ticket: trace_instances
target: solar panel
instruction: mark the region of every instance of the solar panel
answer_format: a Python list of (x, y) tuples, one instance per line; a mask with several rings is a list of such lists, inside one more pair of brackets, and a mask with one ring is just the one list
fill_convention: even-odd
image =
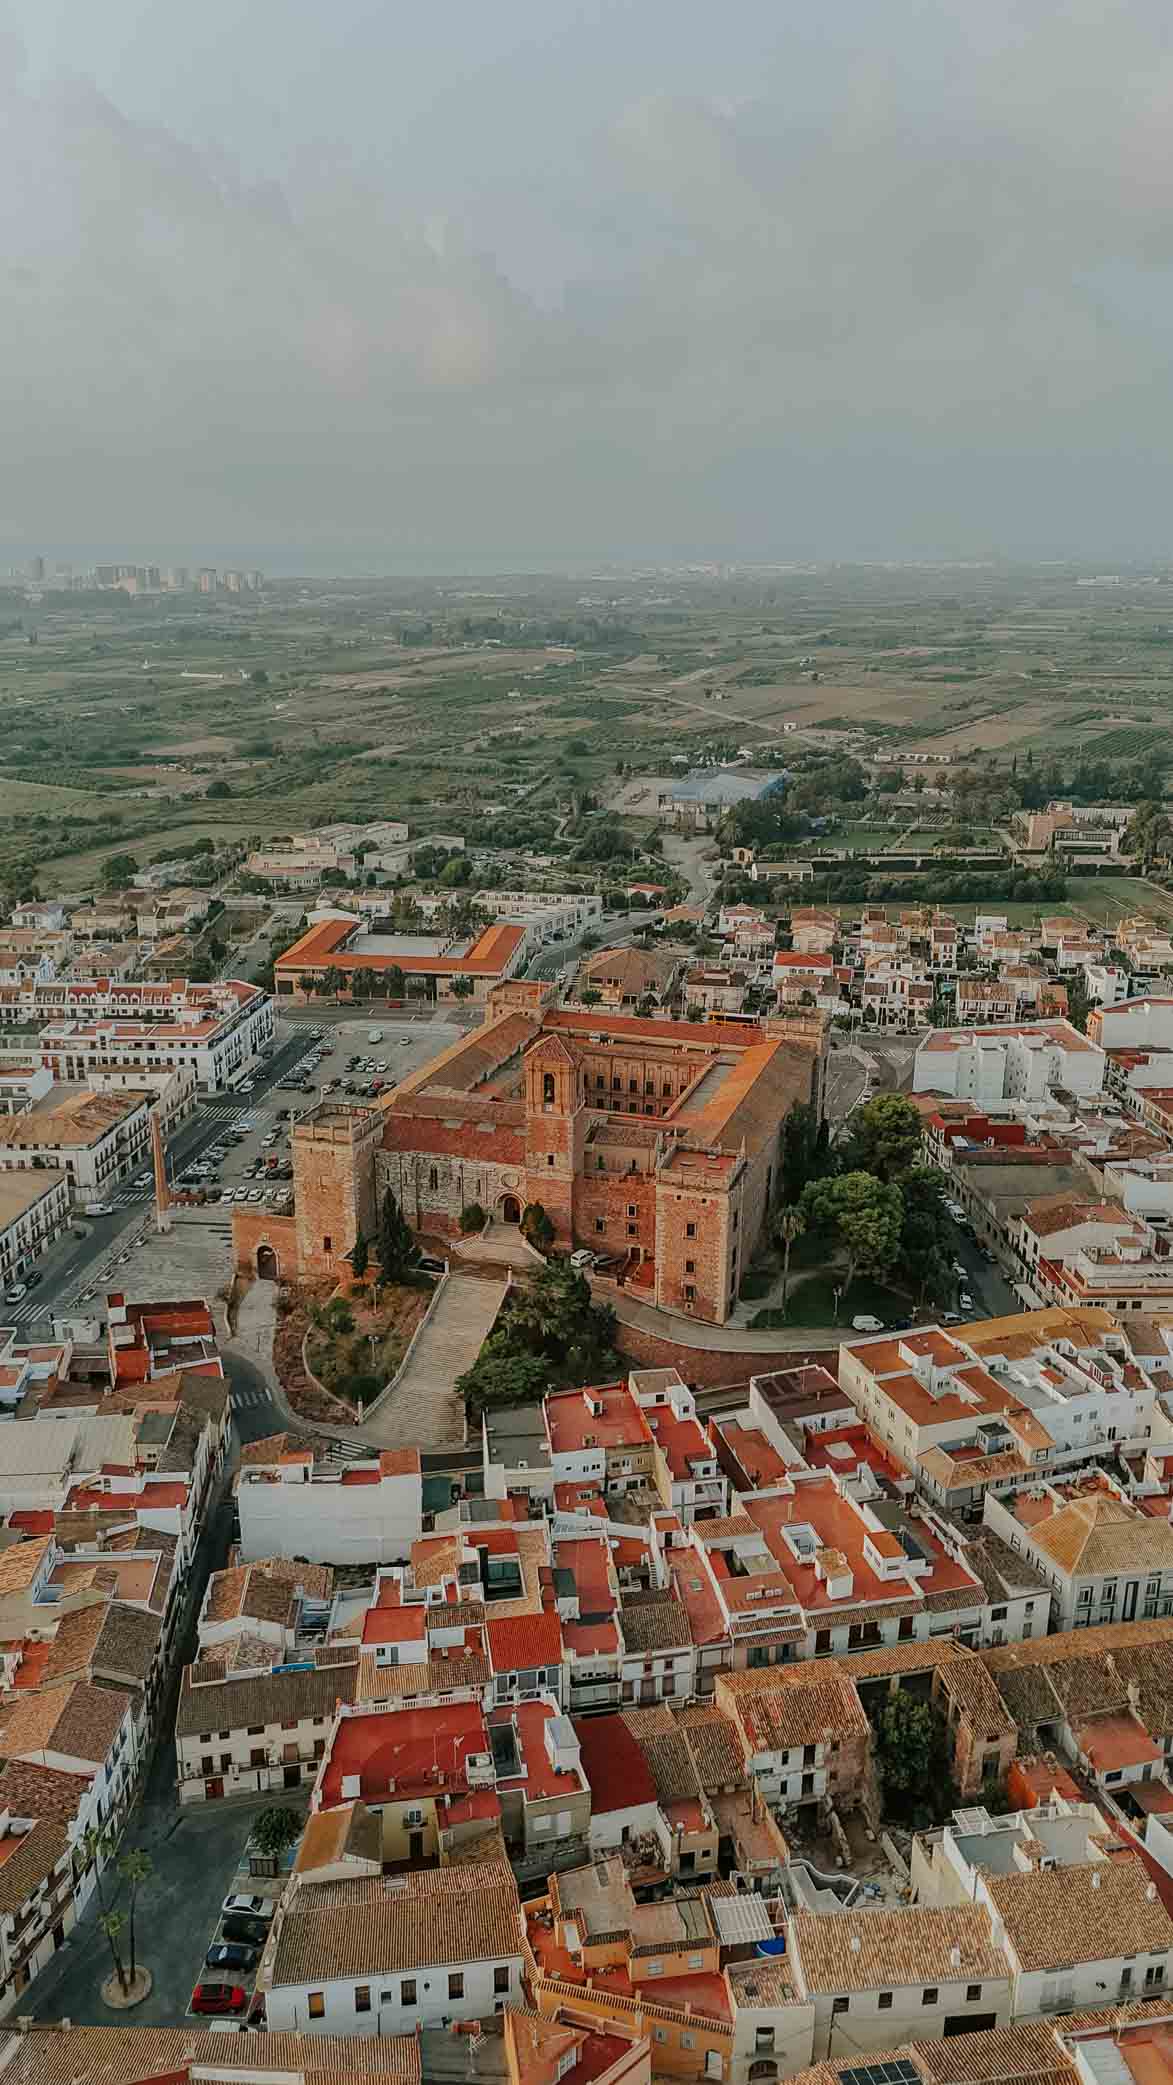
[(839, 2073), (841, 2085), (924, 2085), (923, 2077), (910, 2060), (902, 2057), (849, 2068)]

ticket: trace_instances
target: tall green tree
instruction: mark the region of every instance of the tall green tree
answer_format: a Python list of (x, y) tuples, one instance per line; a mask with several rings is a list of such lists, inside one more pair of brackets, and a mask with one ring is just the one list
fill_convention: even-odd
[(108, 1941), (115, 1970), (121, 1991), (125, 1995), (130, 1987), (119, 1941), (127, 1923), (127, 1914), (120, 1910), (102, 1912), (97, 1923)]
[(365, 1276), (369, 1262), (369, 1247), (361, 1228), (358, 1228), (350, 1257), (352, 1271), (356, 1279), (360, 1280)]
[(793, 1245), (806, 1229), (806, 1216), (800, 1204), (786, 1204), (779, 1213), (775, 1229), (775, 1236), (783, 1251), (783, 1277), (781, 1307), (784, 1314), (787, 1310), (791, 1251)]
[(903, 1207), (901, 1189), (894, 1183), (885, 1183), (866, 1171), (854, 1171), (828, 1179), (811, 1182), (803, 1193), (801, 1207), (809, 1227), (821, 1233), (843, 1253), (846, 1261), (844, 1295), (859, 1273), (881, 1275), (891, 1267), (899, 1252)]
[(792, 1205), (797, 1203), (808, 1183), (826, 1169), (829, 1141), (828, 1126), (809, 1102), (796, 1102), (790, 1109), (783, 1121), (779, 1179), (779, 1196), (783, 1204)]
[(866, 1171), (885, 1183), (897, 1179), (912, 1166), (920, 1149), (923, 1126), (919, 1112), (907, 1098), (898, 1094), (883, 1094), (865, 1103), (851, 1116), (849, 1133), (842, 1148), (844, 1171)]
[(149, 1881), (154, 1871), (150, 1857), (144, 1850), (132, 1848), (123, 1853), (118, 1859), (118, 1872), (127, 1887), (128, 1897), (127, 1919), (129, 1931), (129, 1979), (132, 1986), (135, 1982), (137, 1971), (136, 1913), (140, 1889)]
[(410, 1228), (392, 1190), (388, 1186), (381, 1205), (378, 1241), (378, 1254), (383, 1280), (392, 1282), (402, 1280), (414, 1267), (419, 1257), (419, 1251)]
[(955, 1285), (952, 1272), (953, 1232), (943, 1202), (944, 1177), (933, 1167), (914, 1167), (899, 1182), (903, 1205), (898, 1260), (901, 1272), (917, 1296), (943, 1306), (954, 1301)]

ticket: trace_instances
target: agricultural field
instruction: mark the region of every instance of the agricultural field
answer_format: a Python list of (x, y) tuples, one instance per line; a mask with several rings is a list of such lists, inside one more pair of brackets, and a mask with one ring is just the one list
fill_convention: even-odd
[[(400, 816), (418, 833), (467, 830), (475, 839), (573, 849), (584, 812), (609, 811), (634, 839), (654, 831), (658, 789), (702, 758), (790, 768), (817, 754), (920, 756), (932, 785), (967, 763), (985, 773), (1088, 757), (1121, 762), (1162, 751), (1173, 733), (1173, 576), (1141, 573), (1102, 587), (1075, 570), (990, 567), (852, 568), (471, 581), (277, 581), (250, 597), (64, 595), (0, 588), (0, 880), (78, 892), (100, 879), (103, 861), (127, 851), (142, 862), (202, 836), (263, 840), (334, 818)], [(936, 848), (942, 831), (907, 814), (876, 825), (862, 802), (827, 841), (857, 849)], [(1081, 908), (1155, 909), (1161, 893), (1079, 879)], [(969, 844), (997, 844), (997, 833), (969, 819)]]

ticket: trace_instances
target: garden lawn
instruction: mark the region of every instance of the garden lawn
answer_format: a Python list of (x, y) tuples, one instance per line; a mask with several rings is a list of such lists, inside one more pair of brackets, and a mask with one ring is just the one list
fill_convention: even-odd
[[(753, 1328), (827, 1326), (835, 1323), (835, 1279), (828, 1274), (813, 1276), (797, 1285), (792, 1282), (788, 1309), (785, 1315), (776, 1309), (761, 1311), (750, 1321)], [(885, 1322), (892, 1318), (908, 1315), (910, 1305), (906, 1296), (865, 1276), (859, 1276), (839, 1299), (838, 1323), (849, 1329), (853, 1315), (872, 1314)]]

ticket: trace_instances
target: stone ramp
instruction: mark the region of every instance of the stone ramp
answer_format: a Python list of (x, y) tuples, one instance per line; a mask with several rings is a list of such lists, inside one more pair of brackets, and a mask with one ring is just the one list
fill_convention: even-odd
[(450, 1273), (427, 1322), (418, 1335), (399, 1380), (361, 1427), (361, 1436), (375, 1447), (418, 1447), (423, 1450), (464, 1443), (464, 1405), (453, 1389), (456, 1379), (472, 1365), (495, 1320), (506, 1292), (506, 1283), (479, 1276)]

